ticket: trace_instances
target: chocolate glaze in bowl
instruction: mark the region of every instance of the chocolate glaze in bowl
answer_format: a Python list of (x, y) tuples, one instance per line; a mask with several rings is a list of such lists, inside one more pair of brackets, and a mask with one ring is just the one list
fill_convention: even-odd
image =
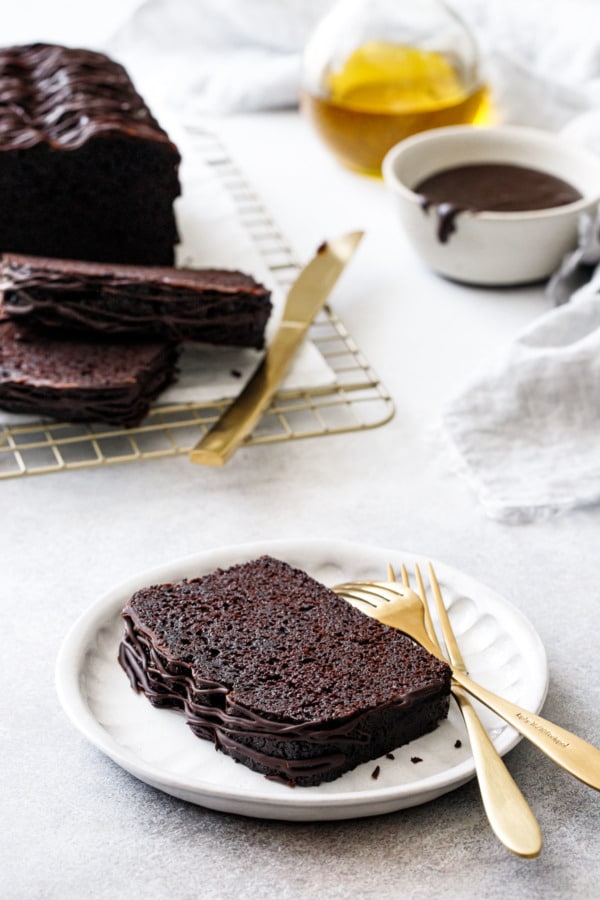
[(537, 169), (513, 164), (492, 162), (463, 165), (441, 170), (429, 176), (413, 188), (421, 197), (421, 203), (424, 210), (435, 209), (438, 217), (438, 239), (444, 244), (455, 230), (457, 216), (463, 211), (514, 212), (548, 209), (576, 202), (583, 197), (579, 191), (563, 179)]
[[(455, 280), (473, 284), (506, 285), (536, 281), (548, 277), (556, 268), (565, 254), (576, 245), (580, 214), (594, 208), (600, 199), (600, 159), (590, 152), (558, 136), (543, 131), (513, 126), (486, 128), (461, 126), (434, 130), (403, 141), (389, 152), (384, 162), (383, 173), (407, 235), (417, 252), (433, 270)], [(528, 169), (559, 180), (562, 184), (559, 191), (550, 197), (550, 205), (525, 199), (520, 208), (492, 210), (486, 197), (489, 192), (476, 185), (473, 173), (478, 167), (491, 169), (496, 178), (504, 167), (520, 170), (522, 192), (524, 179), (523, 171)], [(455, 196), (446, 201), (425, 191), (429, 179), (443, 172), (466, 167), (472, 171), (470, 188), (479, 192), (474, 202), (464, 203), (464, 196)]]

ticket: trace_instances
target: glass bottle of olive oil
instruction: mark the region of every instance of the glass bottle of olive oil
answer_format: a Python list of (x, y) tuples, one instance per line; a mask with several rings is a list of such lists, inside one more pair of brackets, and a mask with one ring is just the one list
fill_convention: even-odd
[(305, 50), (301, 105), (324, 141), (343, 164), (368, 174), (380, 175), (382, 160), (388, 150), (405, 137), (423, 130), (448, 125), (472, 123), (486, 118), (487, 90), (481, 79), (476, 44), (466, 25), (438, 0), (342, 0), (317, 27)]

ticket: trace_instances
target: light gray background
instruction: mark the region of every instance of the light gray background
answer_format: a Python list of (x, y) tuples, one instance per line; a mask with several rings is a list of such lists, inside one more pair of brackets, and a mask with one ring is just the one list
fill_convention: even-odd
[(509, 767), (538, 816), (546, 839), (541, 857), (531, 862), (514, 858), (499, 845), (488, 827), (474, 782), (428, 805), (377, 818), (324, 824), (287, 824), (246, 819), (190, 806), (136, 781), (88, 744), (65, 718), (54, 691), (53, 670), (60, 643), (75, 618), (109, 588), (141, 570), (202, 549), (257, 539), (315, 537), (338, 538), (409, 549), (438, 558), (494, 587), (529, 616), (547, 647), (551, 685), (544, 715), (599, 745), (598, 566), (600, 510), (589, 507), (545, 523), (521, 527), (502, 526), (485, 518), (468, 487), (452, 473), (434, 431), (442, 402), (484, 361), (547, 306), (540, 288), (504, 291), (465, 289), (427, 273), (405, 244), (381, 185), (338, 169), (295, 112), (234, 118), (213, 123), (302, 258), (307, 258), (323, 238), (355, 227), (367, 228), (367, 237), (333, 300), (336, 310), (396, 400), (398, 414), (390, 425), (365, 433), (243, 449), (224, 470), (193, 467), (185, 458), (8, 481), (0, 485), (3, 532), (0, 566), (3, 688), (0, 701), (2, 829), (0, 852), (0, 893), (7, 898), (310, 898), (315, 897), (558, 898), (595, 896), (600, 875), (600, 798), (523, 742), (507, 756)]

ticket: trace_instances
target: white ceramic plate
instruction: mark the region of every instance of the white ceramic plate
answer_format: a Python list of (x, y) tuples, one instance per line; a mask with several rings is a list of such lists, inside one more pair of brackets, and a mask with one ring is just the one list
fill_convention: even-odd
[[(424, 563), (423, 558), (408, 552), (334, 541), (270, 541), (208, 551), (143, 573), (105, 595), (76, 622), (64, 641), (57, 663), (56, 682), (61, 704), (76, 727), (105, 754), (137, 778), (172, 795), (209, 808), (251, 816), (287, 820), (318, 820), (351, 818), (385, 813), (429, 801), (463, 784), (474, 775), (474, 766), (460, 714), (452, 701), (449, 717), (436, 731), (395, 751), (393, 760), (386, 758), (364, 764), (329, 784), (308, 788), (291, 788), (269, 781), (214, 749), (212, 743), (196, 738), (178, 712), (154, 709), (144, 696), (135, 694), (116, 658), (122, 630), (120, 612), (133, 591), (143, 586), (196, 576), (268, 553), (301, 568), (329, 586), (345, 580), (384, 577), (387, 563)], [(547, 663), (542, 643), (526, 617), (492, 590), (442, 563), (434, 562), (451, 618), (472, 678), (531, 711), (540, 712), (547, 692)], [(478, 706), (492, 739), (502, 755), (514, 746), (521, 737), (494, 715)], [(377, 764), (381, 769), (376, 779), (372, 776)]]

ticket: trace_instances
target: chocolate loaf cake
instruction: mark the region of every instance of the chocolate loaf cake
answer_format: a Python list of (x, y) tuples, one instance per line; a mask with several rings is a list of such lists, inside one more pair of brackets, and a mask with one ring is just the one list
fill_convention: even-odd
[(90, 332), (108, 336), (169, 340), (175, 342), (190, 340), (227, 345), (261, 348), (264, 342), (264, 331), (271, 309), (270, 292), (248, 275), (233, 270), (209, 269), (200, 270), (134, 266), (32, 257), (7, 254), (0, 261), (0, 287), (4, 315), (35, 326), (79, 333)]
[(70, 422), (89, 421), (129, 427), (138, 424), (147, 414), (150, 403), (174, 377), (177, 350), (168, 343), (137, 343), (128, 345), (102, 342), (74, 342), (43, 337), (5, 322), (0, 325), (0, 408), (12, 412), (51, 417)]
[(399, 632), (365, 616), (307, 574), (280, 561), (267, 556), (192, 580), (149, 587), (135, 593), (124, 609), (125, 631), (118, 657), (135, 690), (144, 694), (154, 706), (181, 710), (195, 735), (213, 741), (217, 748), (252, 769), (287, 784), (308, 786), (330, 781), (359, 764), (378, 757), (434, 729), (449, 709), (450, 669)]
[(178, 173), (180, 154), (136, 91), (124, 68), (101, 53), (40, 43), (0, 49), (0, 209), (0, 250), (38, 255), (139, 264), (172, 265), (178, 237), (172, 204), (180, 192)]

